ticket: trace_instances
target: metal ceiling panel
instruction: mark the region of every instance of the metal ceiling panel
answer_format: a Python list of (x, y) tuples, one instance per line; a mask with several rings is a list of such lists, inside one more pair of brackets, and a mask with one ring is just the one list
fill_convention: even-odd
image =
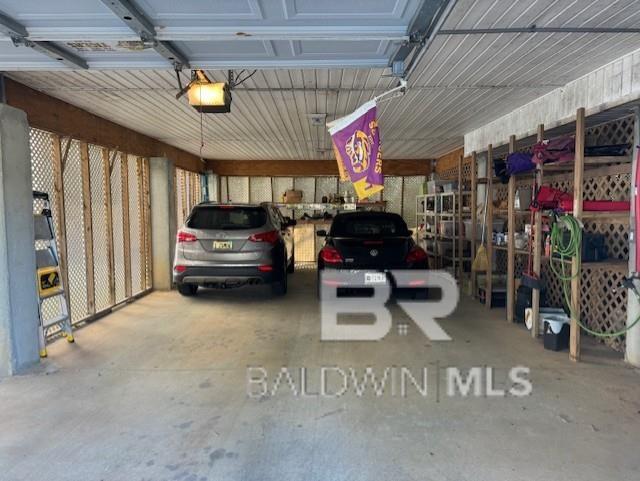
[[(262, 0), (173, 1), (167, 0), (137, 0), (137, 4), (154, 23), (158, 38), (170, 40), (198, 64), (205, 66), (212, 80), (225, 80), (224, 66), (264, 68), (233, 92), (232, 112), (228, 114), (204, 116), (205, 157), (233, 159), (320, 159), (333, 157), (327, 129), (311, 125), (309, 113), (325, 114), (328, 121), (344, 115), (396, 83), (386, 68), (363, 68), (385, 64), (421, 2), (415, 0), (342, 1), (292, 0), (273, 2)], [(583, 33), (437, 35), (410, 78), (406, 96), (379, 105), (384, 156), (388, 158), (432, 158), (462, 145), (463, 135), (625, 54), (640, 48), (640, 35)], [(135, 50), (136, 43), (99, 1), (68, 0), (56, 2), (0, 0), (0, 8), (33, 32), (62, 39), (86, 57), (90, 67), (107, 66), (107, 71), (10, 72), (13, 78), (118, 123), (199, 155), (200, 147), (200, 117), (183, 99), (175, 101), (176, 79), (165, 60), (150, 49)], [(568, 0), (459, 0), (442, 28), (451, 29), (502, 28), (535, 26), (572, 27), (632, 27), (640, 20), (640, 1)], [(0, 43), (0, 68), (7, 70), (58, 69), (59, 65), (29, 49), (16, 48), (8, 41)], [(92, 31), (94, 47), (69, 35)], [(285, 69), (267, 68), (274, 62)], [(101, 49), (100, 42), (116, 50)]]

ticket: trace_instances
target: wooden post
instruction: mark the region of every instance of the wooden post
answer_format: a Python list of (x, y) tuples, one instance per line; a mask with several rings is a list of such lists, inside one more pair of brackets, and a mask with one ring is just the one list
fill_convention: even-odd
[[(533, 242), (533, 272), (540, 280), (541, 276), (542, 240), (542, 213), (536, 210), (534, 220), (534, 226), (532, 226), (532, 235), (529, 242)], [(534, 339), (539, 336), (540, 289), (532, 289), (532, 325), (531, 334)], [(543, 164), (537, 164), (536, 169), (536, 185), (538, 189), (541, 186), (543, 181)], [(539, 124), (537, 131), (537, 141), (541, 143), (544, 139), (544, 124)], [(536, 192), (532, 192), (532, 200), (536, 194)]]
[(130, 223), (129, 200), (128, 164), (128, 154), (123, 152), (121, 155), (121, 160), (120, 164), (121, 170), (121, 183), (122, 205), (123, 244), (124, 271), (125, 277), (125, 298), (131, 297), (132, 293), (131, 265), (130, 240)]
[[(509, 177), (508, 190), (508, 214), (507, 263), (507, 322), (514, 322), (515, 293), (515, 189), (516, 177), (513, 175)], [(516, 139), (515, 135), (511, 135), (509, 139), (509, 145), (508, 149), (509, 153), (515, 152), (515, 145)]]
[(114, 247), (113, 234), (112, 194), (111, 187), (111, 165), (109, 151), (107, 148), (102, 148), (103, 175), (103, 185), (104, 197), (105, 217), (107, 240), (108, 285), (109, 300), (109, 304), (113, 306), (116, 302), (115, 287)]
[[(470, 252), (472, 263), (475, 258), (476, 251), (477, 225), (477, 155), (474, 150), (471, 154), (471, 202), (471, 248)], [(476, 273), (471, 269), (471, 296), (476, 297)]]
[[(581, 221), (583, 204), (583, 184), (584, 162), (585, 132), (585, 107), (577, 109), (576, 120), (575, 151), (573, 216), (579, 221)], [(572, 257), (571, 268), (572, 277), (571, 286), (571, 308), (572, 312), (570, 328), (570, 359), (576, 362), (580, 360), (580, 328), (578, 322), (580, 315), (580, 287), (581, 281), (580, 258), (577, 256)]]
[(145, 254), (146, 236), (146, 211), (144, 199), (144, 183), (142, 161), (142, 157), (137, 156), (136, 159), (136, 174), (137, 186), (138, 220), (137, 218), (139, 229), (139, 255), (140, 269), (138, 283), (139, 281), (139, 290), (142, 291), (145, 289), (146, 269), (146, 258)]
[(493, 267), (492, 263), (493, 251), (493, 232), (492, 228), (493, 224), (493, 194), (492, 190), (493, 178), (493, 153), (492, 144), (488, 144), (486, 170), (486, 176), (487, 180), (486, 187), (487, 190), (486, 195), (487, 203), (485, 208), (487, 209), (486, 216), (485, 236), (486, 244), (486, 249), (488, 261), (488, 266), (486, 274), (485, 291), (486, 300), (485, 301), (485, 307), (490, 310), (492, 302), (492, 285)]
[[(54, 187), (55, 195), (53, 198), (57, 221), (57, 233), (59, 249), (59, 263), (65, 292), (66, 304), (70, 310), (70, 304), (68, 268), (68, 253), (66, 231), (65, 199), (64, 192), (64, 171), (60, 136), (52, 133), (53, 151), (53, 165)], [(71, 139), (68, 140), (70, 146)]]
[(463, 287), (463, 275), (464, 271), (463, 252), (464, 248), (463, 225), (462, 211), (463, 201), (462, 171), (463, 165), (463, 155), (461, 154), (458, 160), (458, 191), (457, 200), (454, 199), (454, 202), (457, 202), (456, 209), (456, 213), (458, 218), (457, 235), (457, 240), (458, 244), (457, 249), (459, 280), (460, 287)]
[(83, 205), (84, 240), (85, 254), (86, 287), (87, 303), (87, 314), (91, 315), (95, 314), (95, 291), (94, 268), (93, 231), (92, 219), (90, 165), (89, 148), (87, 142), (82, 142), (80, 145), (82, 187)]

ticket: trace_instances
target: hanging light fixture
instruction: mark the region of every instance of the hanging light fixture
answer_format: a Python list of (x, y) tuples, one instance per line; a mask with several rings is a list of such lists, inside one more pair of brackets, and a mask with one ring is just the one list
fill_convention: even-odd
[(206, 79), (199, 79), (191, 83), (187, 91), (189, 104), (199, 112), (204, 113), (229, 113), (232, 99), (228, 82), (212, 82)]

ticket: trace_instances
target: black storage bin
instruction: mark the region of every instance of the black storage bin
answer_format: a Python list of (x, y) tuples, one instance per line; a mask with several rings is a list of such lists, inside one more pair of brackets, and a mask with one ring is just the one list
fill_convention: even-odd
[[(605, 241), (605, 237), (603, 234), (587, 232), (582, 231), (582, 241), (581, 258), (582, 262), (596, 262), (608, 260), (608, 250)], [(570, 233), (566, 231), (563, 234), (563, 239), (566, 244), (569, 240)]]
[[(506, 307), (506, 290), (492, 290), (492, 300), (491, 304), (492, 308), (495, 307)], [(482, 304), (486, 304), (486, 292), (485, 288), (481, 287), (478, 290), (478, 294), (479, 300)]]
[(548, 350), (557, 351), (568, 349), (569, 345), (570, 331), (570, 325), (565, 323), (558, 334), (554, 334), (551, 330), (548, 322), (544, 321), (544, 331), (543, 340), (544, 348)]
[[(517, 290), (514, 317), (515, 321), (523, 324), (525, 316), (525, 310), (532, 307), (532, 297), (533, 289), (524, 285), (520, 285)], [(540, 289), (540, 307), (546, 306), (544, 289)]]

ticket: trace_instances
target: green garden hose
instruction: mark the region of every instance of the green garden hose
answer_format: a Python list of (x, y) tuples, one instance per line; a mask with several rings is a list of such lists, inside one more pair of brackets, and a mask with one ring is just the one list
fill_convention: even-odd
[[(563, 287), (563, 293), (565, 302), (572, 316), (580, 327), (588, 333), (597, 337), (606, 338), (618, 337), (624, 334), (640, 322), (640, 314), (632, 323), (621, 330), (611, 333), (603, 333), (594, 331), (585, 326), (580, 319), (580, 313), (573, 312), (571, 304), (570, 287), (571, 280), (579, 275), (581, 271), (581, 259), (582, 227), (579, 221), (571, 215), (565, 215), (560, 217), (553, 223), (551, 231), (551, 256), (549, 261), (551, 269), (556, 276), (560, 279)], [(576, 276), (566, 273), (565, 269), (567, 265), (570, 265), (570, 261), (573, 256), (577, 257), (578, 267)], [(564, 231), (561, 227), (561, 223), (569, 231), (569, 235), (565, 240)], [(556, 253), (559, 257), (554, 256)]]

